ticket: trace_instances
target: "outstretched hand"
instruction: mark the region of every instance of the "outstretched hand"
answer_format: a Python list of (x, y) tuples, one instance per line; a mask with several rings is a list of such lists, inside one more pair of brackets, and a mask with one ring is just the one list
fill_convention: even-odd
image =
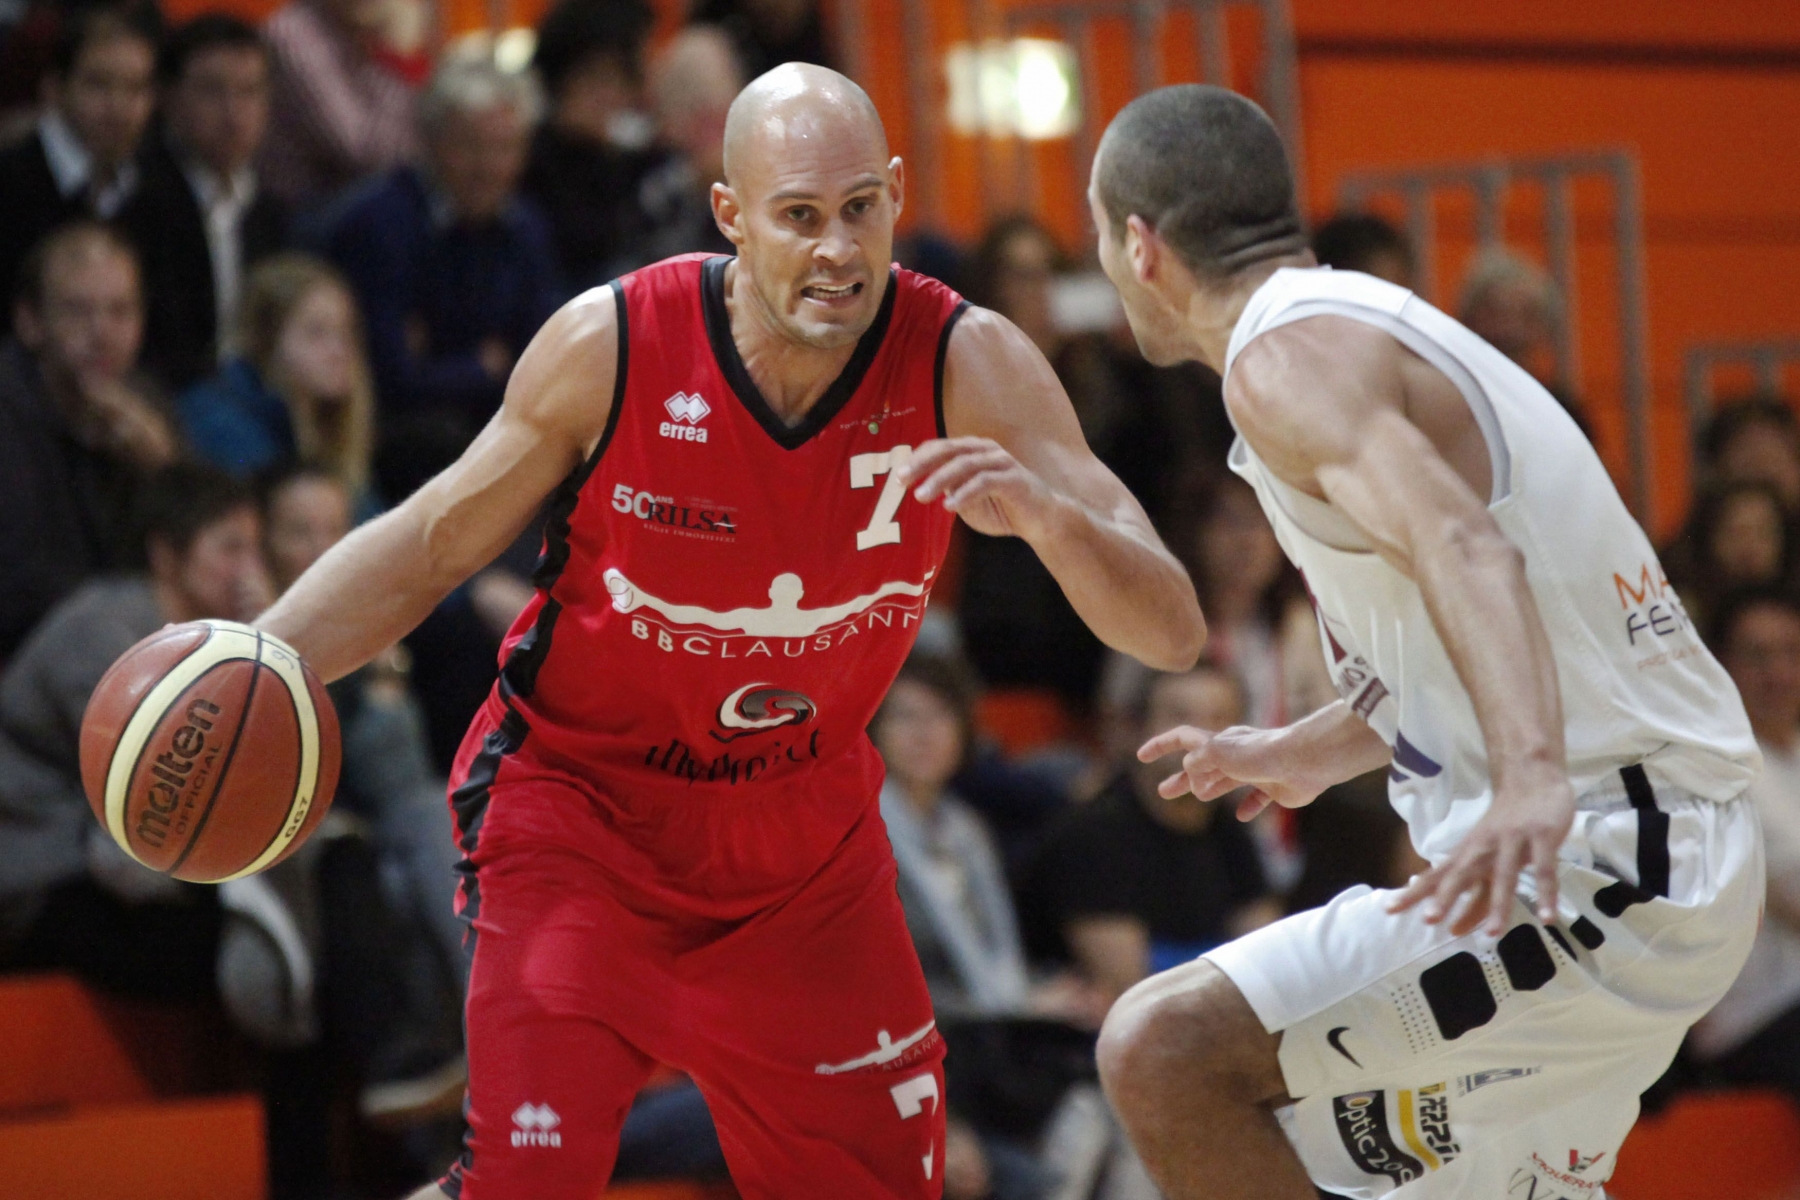
[(1387, 909), (1394, 914), (1422, 904), (1424, 920), (1434, 925), (1451, 919), (1450, 931), (1459, 937), (1481, 927), (1490, 937), (1504, 933), (1523, 867), (1530, 866), (1536, 887), (1538, 919), (1546, 924), (1555, 920), (1557, 911), (1557, 853), (1572, 824), (1576, 799), (1566, 778), (1557, 777), (1530, 786), (1497, 790), (1489, 809), (1446, 859), (1416, 876)]
[(1183, 754), (1181, 770), (1161, 781), (1158, 793), (1169, 800), (1191, 792), (1197, 800), (1210, 801), (1243, 788), (1248, 789), (1237, 803), (1237, 818), (1248, 822), (1271, 804), (1296, 809), (1312, 802), (1331, 781), (1312, 778), (1302, 769), (1299, 758), (1288, 745), (1292, 728), (1268, 730), (1237, 726), (1214, 732), (1183, 725), (1150, 739), (1136, 752), (1140, 761), (1149, 763), (1178, 751)]
[(972, 529), (987, 535), (1031, 537), (1044, 523), (1057, 498), (1048, 485), (995, 440), (976, 436), (930, 440), (913, 451), (909, 461), (898, 468), (903, 484), (912, 487), (914, 496), (921, 504), (939, 500), (947, 510), (958, 513)]

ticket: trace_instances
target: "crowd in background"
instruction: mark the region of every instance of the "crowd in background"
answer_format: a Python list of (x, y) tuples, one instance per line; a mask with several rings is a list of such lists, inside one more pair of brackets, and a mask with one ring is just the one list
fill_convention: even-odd
[[(441, 793), (457, 743), (492, 681), (500, 638), (527, 598), (536, 535), (530, 533), (379, 660), (331, 688), (344, 731), (344, 777), (330, 818), (303, 851), (272, 871), (216, 888), (183, 884), (137, 866), (94, 823), (82, 793), (77, 735), (86, 698), (117, 654), (169, 621), (252, 618), (339, 538), (450, 463), (498, 407), (511, 366), (545, 317), (571, 295), (671, 253), (731, 250), (709, 213), (727, 106), (744, 81), (779, 61), (831, 59), (816, 5), (802, 0), (698, 0), (686, 27), (652, 47), (653, 10), (642, 0), (561, 0), (542, 21), (529, 71), (500, 70), (490, 52), (423, 58), (392, 0), (290, 0), (260, 28), (214, 13), (171, 26), (147, 4), (37, 3), (0, 11), (0, 103), (12, 138), (0, 151), (0, 277), (14, 285), (0, 386), (0, 970), (64, 969), (113, 994), (214, 1014), (217, 1086), (260, 1086), (268, 1104), (272, 1194), (279, 1200), (394, 1193), (444, 1166), (460, 1134), (462, 935), (451, 906), (456, 855)], [(1100, 645), (1023, 542), (961, 533), (920, 642), (870, 731), (889, 768), (881, 805), (899, 865), (901, 895), (950, 1050), (947, 1197), (1154, 1199), (1094, 1082), (1092, 1036), (1111, 1001), (1143, 977), (1351, 886), (1401, 884), (1420, 864), (1376, 774), (1337, 787), (1309, 808), (1239, 823), (1221, 806), (1159, 795), (1172, 763), (1137, 764), (1134, 748), (1168, 726), (1283, 725), (1333, 699), (1310, 606), (1249, 488), (1223, 467), (1231, 433), (1210, 372), (1150, 367), (1117, 324), (1072, 318), (1058, 294), (1079, 271), (1048, 228), (1015, 215), (966, 248), (922, 231), (903, 239), (897, 254), (1013, 320), (1053, 363), (1093, 448), (1139, 498), (1192, 576), (1212, 630), (1206, 659), (1186, 674), (1156, 674)], [(1768, 915), (1744, 977), (1689, 1041), (1678, 1078), (1800, 1088), (1800, 425), (1785, 397), (1757, 394), (1723, 404), (1705, 436), (1693, 510), (1665, 554), (1668, 617), (1700, 628), (1739, 685), (1768, 765), (1753, 792), (1770, 841)], [(1583, 414), (1554, 373), (1562, 307), (1553, 283), (1527, 259), (1491, 252), (1470, 268), (1456, 314)], [(670, 1076), (642, 1095), (626, 1125), (619, 1176), (723, 1175), (723, 1160), (698, 1091)], [(1377, 216), (1349, 213), (1316, 230), (1319, 260), (1409, 285), (1416, 266), (1406, 238)]]

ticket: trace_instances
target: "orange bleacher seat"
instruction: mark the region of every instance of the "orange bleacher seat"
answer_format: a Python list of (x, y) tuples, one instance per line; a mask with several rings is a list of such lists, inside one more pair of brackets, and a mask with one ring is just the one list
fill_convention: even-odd
[(1685, 1094), (1659, 1114), (1642, 1119), (1623, 1145), (1607, 1194), (1615, 1200), (1790, 1200), (1800, 1196), (1800, 1112), (1782, 1095), (1766, 1091), (1726, 1090)]
[(1007, 756), (1017, 756), (1048, 745), (1077, 739), (1079, 730), (1067, 707), (1056, 693), (1040, 689), (1014, 688), (997, 688), (985, 693), (978, 702), (976, 716), (979, 729), (995, 741)]
[(5, 1195), (14, 1200), (264, 1200), (266, 1175), (262, 1105), (254, 1096), (231, 1096), (81, 1108), (51, 1117), (0, 1123), (0, 1164), (4, 1164)]
[(113, 1033), (95, 999), (79, 982), (62, 975), (32, 975), (0, 980), (0, 1027), (7, 1030), (6, 1053), (0, 1056), (0, 1117), (48, 1113), (80, 1105), (125, 1103), (149, 1100), (152, 1091), (123, 1044)]

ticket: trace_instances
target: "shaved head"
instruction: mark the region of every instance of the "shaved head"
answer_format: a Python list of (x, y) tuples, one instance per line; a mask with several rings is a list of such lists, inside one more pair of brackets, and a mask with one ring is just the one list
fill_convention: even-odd
[(725, 182), (713, 185), (713, 213), (721, 231), (737, 248), (737, 295), (750, 301), (758, 320), (784, 340), (815, 348), (847, 351), (874, 322), (887, 287), (894, 229), (903, 205), (903, 168), (891, 154), (879, 114), (863, 89), (839, 72), (811, 64), (787, 63), (755, 79), (737, 95), (726, 116), (723, 151)]
[(727, 182), (736, 187), (745, 167), (760, 160), (759, 150), (797, 139), (850, 137), (871, 145), (885, 164), (889, 149), (880, 116), (866, 92), (850, 78), (828, 68), (808, 63), (785, 63), (756, 78), (740, 92), (728, 110), (724, 139), (724, 159)]

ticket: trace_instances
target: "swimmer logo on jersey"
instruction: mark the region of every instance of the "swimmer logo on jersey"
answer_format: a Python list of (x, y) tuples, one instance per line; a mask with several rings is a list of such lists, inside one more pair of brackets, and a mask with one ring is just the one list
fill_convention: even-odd
[(768, 585), (768, 606), (718, 610), (668, 600), (651, 594), (614, 567), (602, 574), (615, 611), (631, 616), (630, 631), (635, 638), (653, 642), (665, 652), (717, 658), (799, 657), (840, 647), (863, 634), (885, 629), (908, 629), (919, 622), (929, 597), (934, 570), (927, 570), (920, 582), (888, 581), (871, 592), (839, 604), (814, 608), (801, 607), (806, 587), (799, 575), (787, 571), (775, 576)]
[(712, 731), (712, 736), (723, 743), (790, 724), (805, 724), (817, 714), (817, 704), (801, 693), (759, 682), (745, 685), (731, 693), (720, 705), (717, 716), (719, 725), (729, 732)]

